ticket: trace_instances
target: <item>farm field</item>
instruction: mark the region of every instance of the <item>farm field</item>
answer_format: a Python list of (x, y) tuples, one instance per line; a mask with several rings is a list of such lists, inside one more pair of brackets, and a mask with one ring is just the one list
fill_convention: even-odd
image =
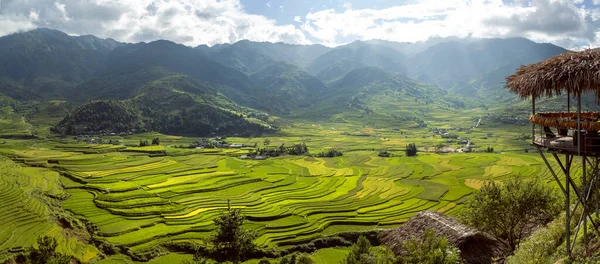
[[(318, 237), (345, 231), (367, 230), (397, 226), (421, 210), (439, 210), (451, 215), (457, 214), (466, 197), (487, 180), (501, 180), (509, 175), (518, 173), (525, 176), (540, 174), (551, 180), (550, 176), (537, 155), (522, 153), (458, 153), (446, 154), (422, 153), (415, 157), (377, 157), (377, 151), (367, 150), (348, 151), (344, 156), (335, 158), (296, 157), (290, 156), (259, 161), (236, 158), (244, 150), (196, 150), (165, 148), (169, 156), (151, 157), (142, 148), (131, 151), (110, 145), (88, 145), (65, 142), (61, 143), (48, 141), (14, 150), (6, 146), (1, 150), (25, 165), (42, 167), (61, 173), (60, 181), (70, 197), (62, 203), (63, 208), (79, 217), (90, 221), (99, 228), (98, 235), (110, 243), (127, 246), (136, 252), (145, 252), (165, 242), (199, 240), (210, 235), (213, 229), (212, 220), (229, 206), (241, 209), (250, 221), (247, 225), (261, 234), (256, 243), (265, 248), (277, 247), (282, 248), (307, 242)], [(34, 237), (45, 232), (51, 232), (49, 227), (47, 231), (23, 230), (27, 237)], [(5, 249), (23, 243), (19, 241), (7, 241), (1, 246)]]
[[(435, 210), (456, 216), (469, 195), (488, 181), (500, 181), (513, 174), (525, 176), (540, 175), (549, 181), (553, 179), (539, 157), (528, 145), (522, 137), (524, 127), (489, 124), (466, 131), (451, 130), (458, 136), (471, 139), (479, 148), (494, 147), (497, 153), (442, 153), (424, 152), (442, 144), (451, 149), (461, 149), (459, 145), (433, 134), (430, 128), (401, 127), (384, 123), (357, 126), (348, 122), (307, 122), (297, 121), (273, 136), (250, 138), (228, 137), (227, 142), (263, 146), (263, 141), (268, 138), (272, 147), (305, 143), (313, 155), (332, 148), (342, 150), (345, 156), (333, 158), (321, 158), (309, 156), (287, 156), (262, 160), (244, 160), (239, 158), (251, 149), (200, 149), (178, 148), (194, 142), (195, 138), (148, 133), (122, 137), (109, 135), (102, 139), (119, 140), (120, 144), (87, 144), (72, 138), (20, 139), (5, 139), (0, 146), (0, 153), (18, 163), (34, 180), (41, 175), (45, 178), (22, 186), (22, 190), (29, 190), (30, 203), (7, 223), (19, 222), (24, 217), (32, 220), (14, 230), (27, 240), (15, 240), (11, 234), (3, 234), (0, 253), (33, 245), (37, 236), (48, 234), (61, 238), (61, 228), (53, 221), (51, 210), (30, 193), (38, 186), (48, 193), (61, 194), (69, 198), (61, 201), (62, 209), (90, 222), (98, 228), (96, 235), (109, 243), (127, 247), (137, 254), (145, 254), (168, 242), (199, 242), (214, 232), (213, 219), (228, 208), (239, 208), (249, 218), (248, 227), (258, 231), (260, 235), (256, 242), (263, 248), (285, 248), (309, 242), (317, 238), (347, 231), (364, 231), (398, 226), (421, 210)], [(60, 240), (60, 247), (84, 262), (100, 258), (96, 250), (72, 237)], [(480, 113), (476, 112), (460, 118), (449, 112), (448, 119), (431, 119), (430, 126), (440, 128), (469, 127)], [(343, 256), (346, 249), (329, 249), (313, 253), (313, 259), (326, 263), (328, 256)], [(188, 259), (189, 255), (170, 253), (152, 261), (158, 263)], [(161, 146), (137, 147), (128, 146), (155, 137), (161, 137)], [(418, 157), (405, 157), (404, 150), (407, 143), (415, 143), (420, 150)], [(116, 255), (103, 261), (132, 262), (126, 255)], [(0, 198), (8, 201), (18, 200), (11, 190)], [(378, 157), (380, 150), (391, 152), (392, 157)]]

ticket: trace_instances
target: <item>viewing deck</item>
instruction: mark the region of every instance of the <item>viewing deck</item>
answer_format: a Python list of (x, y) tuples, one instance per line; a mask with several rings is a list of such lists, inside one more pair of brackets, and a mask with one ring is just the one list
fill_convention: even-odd
[(581, 129), (581, 140), (578, 140), (579, 133), (576, 132), (578, 126), (576, 113), (539, 113), (530, 117), (530, 121), (535, 125), (533, 144), (551, 150), (575, 155), (596, 156), (600, 156), (600, 136), (598, 132), (600, 130), (599, 113), (595, 112), (588, 112), (580, 114), (581, 122), (579, 126)]

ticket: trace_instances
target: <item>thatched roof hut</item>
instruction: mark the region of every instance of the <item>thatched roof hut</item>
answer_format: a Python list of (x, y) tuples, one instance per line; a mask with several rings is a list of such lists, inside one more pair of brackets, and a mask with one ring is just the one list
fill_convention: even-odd
[(435, 211), (422, 211), (398, 228), (386, 230), (382, 234), (381, 241), (397, 254), (402, 254), (402, 244), (407, 241), (413, 238), (421, 238), (426, 230), (433, 230), (439, 236), (443, 236), (447, 238), (449, 242), (460, 250), (461, 257), (465, 260), (465, 263), (492, 263), (493, 258), (502, 258), (508, 251), (504, 245), (493, 238), (489, 235), (464, 225), (459, 222), (454, 218)]
[(541, 62), (520, 67), (516, 73), (506, 78), (506, 87), (523, 98), (531, 96), (535, 98), (545, 95), (549, 97), (556, 95), (560, 95), (565, 93), (569, 95), (580, 95), (587, 92), (595, 92), (598, 100), (600, 96), (600, 49), (594, 49), (577, 52), (567, 52), (553, 57)]

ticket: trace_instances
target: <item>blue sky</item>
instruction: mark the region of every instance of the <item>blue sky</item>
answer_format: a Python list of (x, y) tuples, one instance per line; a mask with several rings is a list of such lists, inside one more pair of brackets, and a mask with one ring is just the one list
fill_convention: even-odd
[(573, 49), (600, 46), (600, 0), (339, 0), (126, 0), (0, 0), (0, 35), (42, 27), (57, 29), (73, 35), (91, 34), (126, 42), (150, 41), (158, 39), (166, 39), (192, 46), (203, 44), (211, 45), (223, 43), (231, 43), (245, 39), (256, 41), (283, 42), (297, 44), (319, 44), (335, 46), (358, 40), (379, 39), (404, 42), (424, 41), (432, 37), (469, 37), (488, 38), (525, 37), (538, 42), (547, 42)]

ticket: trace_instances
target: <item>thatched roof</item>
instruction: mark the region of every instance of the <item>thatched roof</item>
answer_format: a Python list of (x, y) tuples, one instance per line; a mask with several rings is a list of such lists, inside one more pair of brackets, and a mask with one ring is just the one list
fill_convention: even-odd
[(506, 87), (524, 98), (531, 96), (538, 97), (545, 95), (549, 97), (566, 93), (576, 95), (588, 92), (595, 92), (597, 98), (600, 98), (600, 49), (594, 49), (577, 52), (567, 52), (553, 57), (541, 62), (521, 67), (516, 73), (506, 78)]
[(401, 254), (403, 250), (401, 245), (405, 242), (413, 238), (421, 238), (426, 230), (433, 230), (436, 235), (446, 237), (450, 243), (459, 249), (461, 256), (465, 261), (465, 263), (492, 263), (492, 259), (505, 256), (508, 251), (504, 245), (488, 235), (475, 229), (471, 228), (460, 223), (454, 218), (435, 211), (422, 211), (398, 228), (386, 230), (382, 234), (381, 241), (397, 254)]

